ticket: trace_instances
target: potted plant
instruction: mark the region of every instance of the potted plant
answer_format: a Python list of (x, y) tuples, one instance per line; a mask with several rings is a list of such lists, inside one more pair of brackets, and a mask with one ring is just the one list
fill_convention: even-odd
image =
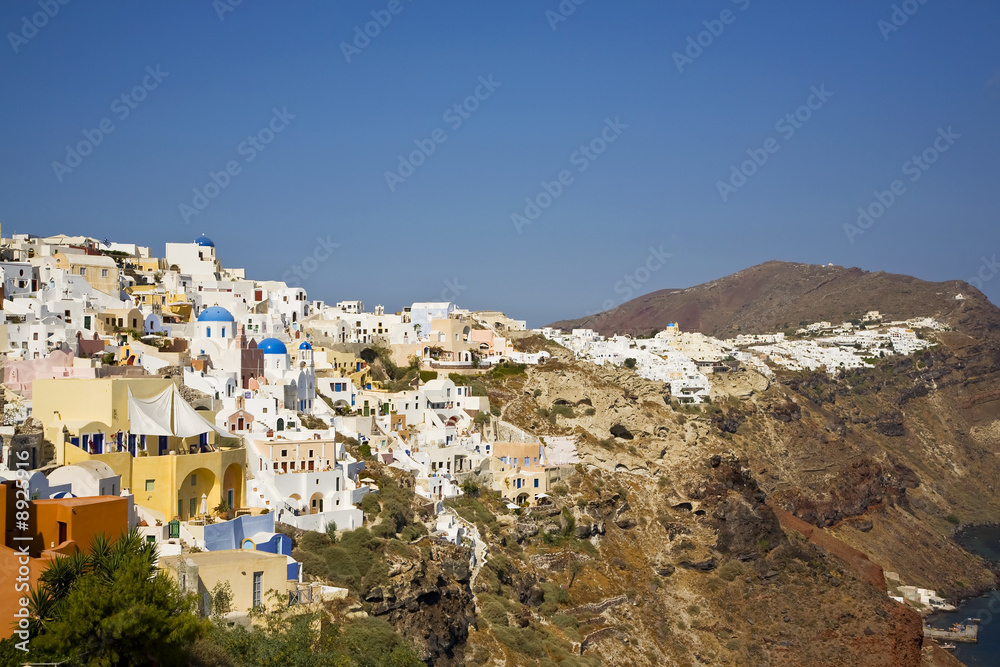
[(216, 515), (221, 519), (228, 520), (231, 509), (226, 501), (222, 501), (221, 503), (214, 508)]

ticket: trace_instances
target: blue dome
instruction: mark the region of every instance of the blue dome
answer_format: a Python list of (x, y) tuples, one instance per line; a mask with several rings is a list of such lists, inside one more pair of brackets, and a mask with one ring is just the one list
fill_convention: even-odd
[(284, 343), (274, 337), (264, 339), (258, 343), (258, 349), (262, 350), (264, 354), (287, 354), (287, 349)]
[(234, 322), (234, 317), (227, 309), (217, 306), (213, 306), (203, 310), (198, 317), (198, 322)]
[(300, 345), (298, 349), (303, 350), (311, 350), (312, 348), (311, 344), (307, 341), (305, 341)]
[(215, 247), (214, 242), (208, 237), (203, 234), (202, 236), (194, 240), (197, 245), (205, 247)]

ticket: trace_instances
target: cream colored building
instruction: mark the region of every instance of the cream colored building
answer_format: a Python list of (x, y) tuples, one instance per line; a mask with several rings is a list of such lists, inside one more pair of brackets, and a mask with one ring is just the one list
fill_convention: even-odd
[(232, 592), (232, 611), (237, 614), (244, 614), (256, 607), (274, 602), (272, 592), (276, 592), (287, 605), (288, 591), (297, 589), (298, 581), (288, 579), (288, 556), (249, 549), (210, 551), (160, 557), (159, 568), (177, 582), (182, 593), (194, 593), (197, 597), (199, 609), (203, 614), (211, 613), (211, 593), (218, 584), (229, 582)]
[(120, 297), (120, 271), (114, 260), (104, 255), (92, 255), (81, 253), (66, 253), (58, 251), (53, 254), (56, 268), (65, 270), (72, 275), (81, 277), (87, 281), (94, 289), (116, 298)]

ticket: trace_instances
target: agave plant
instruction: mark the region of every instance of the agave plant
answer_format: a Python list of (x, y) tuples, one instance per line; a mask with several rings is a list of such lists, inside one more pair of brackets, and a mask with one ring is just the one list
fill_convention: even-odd
[(47, 583), (41, 581), (38, 586), (30, 591), (28, 595), (28, 609), (30, 614), (28, 631), (32, 636), (36, 636), (42, 632), (48, 622), (54, 618), (57, 601)]
[(76, 580), (88, 571), (90, 564), (90, 560), (87, 554), (82, 552), (78, 552), (68, 556), (56, 558), (50, 562), (47, 568), (40, 576), (40, 580), (45, 586), (53, 601), (57, 602), (65, 597), (69, 592)]

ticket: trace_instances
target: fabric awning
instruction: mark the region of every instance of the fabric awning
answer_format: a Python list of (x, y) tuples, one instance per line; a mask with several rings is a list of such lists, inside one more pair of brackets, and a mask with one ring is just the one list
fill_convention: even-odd
[(198, 413), (180, 394), (174, 384), (155, 397), (148, 399), (139, 399), (133, 396), (130, 388), (128, 393), (129, 432), (135, 434), (161, 436), (174, 436), (182, 438), (193, 437), (213, 431), (224, 437), (235, 437), (230, 432), (211, 423)]
[(129, 387), (128, 392), (128, 405), (129, 431), (136, 434), (169, 436), (174, 434), (171, 428), (171, 405), (172, 394), (170, 389), (164, 391), (150, 399), (135, 399)]

